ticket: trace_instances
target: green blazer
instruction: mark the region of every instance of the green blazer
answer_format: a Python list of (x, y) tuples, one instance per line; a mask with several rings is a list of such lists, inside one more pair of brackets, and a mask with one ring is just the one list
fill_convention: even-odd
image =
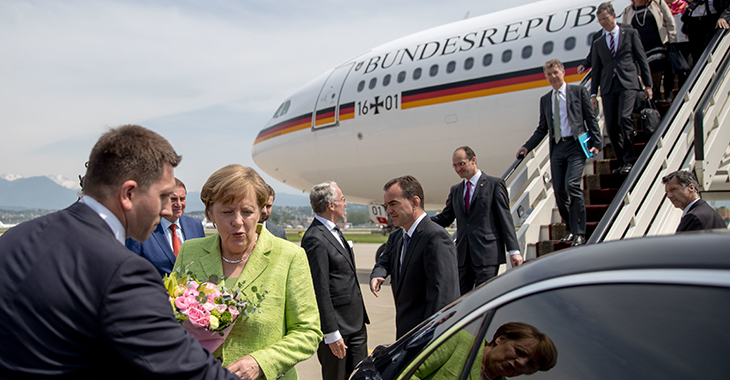
[[(446, 380), (459, 378), (462, 372), (467, 357), (472, 347), (474, 340), (474, 336), (462, 329), (443, 343), (435, 350), (430, 355), (419, 367), (410, 380)], [(481, 377), (481, 373), (484, 344), (481, 344), (478, 350), (477, 356), (467, 379), (472, 380), (479, 380)]]
[[(322, 337), (318, 308), (307, 258), (305, 251), (295, 244), (275, 237), (260, 224), (256, 228), (259, 235), (258, 241), (236, 285), (250, 298), (255, 297), (249, 289), (254, 285), (258, 287), (258, 291), (268, 291), (260, 305), (262, 312), (249, 316), (240, 315), (226, 341), (213, 354), (223, 359), (223, 365), (227, 365), (246, 355), (251, 355), (260, 366), (266, 379), (275, 379), (283, 374), (282, 379), (299, 379), (294, 365), (311, 357), (315, 352)], [(220, 236), (216, 234), (205, 238), (188, 240), (183, 244), (173, 269), (188, 267), (200, 279), (207, 279), (211, 274), (223, 275), (220, 245)]]

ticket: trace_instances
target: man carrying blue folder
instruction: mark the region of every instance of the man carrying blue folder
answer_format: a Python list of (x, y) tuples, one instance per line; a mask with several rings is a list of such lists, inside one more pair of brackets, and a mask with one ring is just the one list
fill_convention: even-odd
[[(539, 124), (531, 138), (518, 150), (517, 155), (526, 154), (537, 146), (547, 134), (550, 139), (550, 157), (553, 188), (559, 213), (566, 224), (568, 233), (561, 241), (570, 242), (575, 246), (585, 244), (586, 216), (584, 200), (581, 185), (583, 170), (587, 156), (593, 156), (599, 152), (602, 146), (600, 133), (587, 90), (582, 86), (566, 84), (564, 78), (565, 73), (563, 63), (557, 59), (550, 59), (543, 66), (545, 76), (553, 89), (541, 98), (540, 103)], [(583, 139), (584, 146), (580, 146)]]

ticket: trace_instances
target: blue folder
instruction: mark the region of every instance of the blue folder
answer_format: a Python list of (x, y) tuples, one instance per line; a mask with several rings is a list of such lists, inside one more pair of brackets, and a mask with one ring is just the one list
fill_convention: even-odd
[(589, 158), (593, 156), (594, 154), (588, 150), (590, 150), (588, 143), (590, 139), (588, 132), (586, 132), (578, 136), (578, 139), (581, 147), (586, 157)]

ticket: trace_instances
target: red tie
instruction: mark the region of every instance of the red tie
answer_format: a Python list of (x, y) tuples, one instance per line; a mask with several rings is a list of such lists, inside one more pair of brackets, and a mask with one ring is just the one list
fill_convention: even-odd
[(172, 233), (172, 246), (175, 257), (177, 257), (181, 247), (181, 242), (177, 234), (176, 233), (177, 225), (175, 224), (171, 224), (169, 228), (171, 229)]
[(465, 205), (465, 209), (467, 214), (468, 214), (470, 205), (471, 182), (469, 181), (467, 181), (466, 186), (467, 184), (467, 187), (464, 199)]

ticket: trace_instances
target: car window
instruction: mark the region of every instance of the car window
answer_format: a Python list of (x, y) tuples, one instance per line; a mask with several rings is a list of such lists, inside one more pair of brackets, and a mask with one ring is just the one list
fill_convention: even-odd
[(447, 339), (439, 340), (425, 350), (431, 352), (422, 359), (414, 373), (410, 376), (410, 380), (444, 380), (458, 379), (464, 370), (468, 372), (467, 379), (480, 380), (481, 361), (473, 358), (480, 358), (484, 347), (484, 341), (480, 336), (484, 326), (485, 317), (481, 316), (461, 329), (455, 329)]
[(486, 333), (486, 337), (492, 337), (498, 327), (508, 322), (517, 321), (532, 325), (551, 339), (558, 353), (555, 367), (546, 372), (538, 371), (528, 380), (558, 379), (562, 380), (579, 379), (643, 379), (730, 379), (730, 367), (725, 364), (730, 347), (730, 329), (726, 326), (730, 318), (730, 290), (724, 288), (672, 285), (614, 284), (585, 286), (559, 289), (533, 295), (512, 302), (497, 309)]

